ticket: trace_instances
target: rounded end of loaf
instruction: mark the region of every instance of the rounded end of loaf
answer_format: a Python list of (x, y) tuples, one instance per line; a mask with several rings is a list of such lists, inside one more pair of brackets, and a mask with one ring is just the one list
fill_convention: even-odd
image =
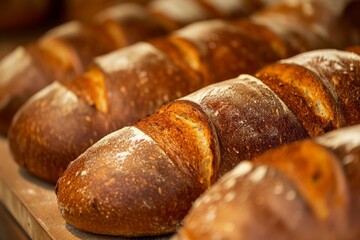
[(86, 102), (80, 99), (71, 91), (58, 82), (54, 82), (34, 95), (17, 113), (13, 119), (8, 135), (9, 145), (15, 160), (18, 164), (34, 175), (44, 180), (55, 183), (66, 168), (69, 162), (73, 160), (92, 144), (103, 136), (108, 131), (109, 125), (104, 115)]
[(133, 236), (146, 236), (170, 233), (175, 231), (180, 225), (183, 218), (193, 202), (204, 190), (202, 185), (182, 172), (168, 157), (162, 149), (147, 135), (135, 127), (126, 127), (104, 137), (87, 150), (74, 161), (69, 166), (57, 183), (56, 191), (59, 209), (65, 220), (71, 225), (83, 231), (110, 235)]

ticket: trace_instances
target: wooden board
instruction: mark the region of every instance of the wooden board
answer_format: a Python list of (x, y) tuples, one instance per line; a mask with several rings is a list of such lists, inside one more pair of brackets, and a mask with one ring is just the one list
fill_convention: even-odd
[[(20, 225), (31, 238), (44, 240), (49, 239), (86, 239), (90, 240), (95, 239), (129, 239), (119, 237), (105, 236), (86, 233), (77, 230), (67, 224), (60, 215), (57, 208), (56, 197), (54, 190), (54, 185), (46, 183), (37, 179), (26, 172), (15, 163), (11, 156), (6, 139), (0, 137), (0, 200)], [(168, 235), (167, 237), (148, 238), (139, 238), (142, 239), (150, 239), (154, 240), (165, 239), (169, 239)], [(129, 238), (132, 239), (140, 239), (138, 238)]]

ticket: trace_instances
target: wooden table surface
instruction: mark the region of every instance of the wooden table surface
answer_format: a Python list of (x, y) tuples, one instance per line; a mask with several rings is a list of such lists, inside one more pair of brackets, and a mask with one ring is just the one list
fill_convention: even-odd
[[(61, 217), (57, 208), (56, 197), (54, 191), (54, 185), (46, 183), (37, 179), (26, 172), (15, 163), (11, 156), (6, 139), (0, 136), (0, 200), (29, 236), (33, 239), (45, 240), (48, 239), (64, 239), (68, 240), (75, 239), (125, 239), (130, 239), (128, 238), (116, 237), (97, 235), (82, 232), (75, 229), (66, 223)], [(170, 237), (158, 237), (156, 238), (139, 238), (141, 239), (164, 240)], [(129, 238), (132, 239), (140, 239), (138, 238)]]

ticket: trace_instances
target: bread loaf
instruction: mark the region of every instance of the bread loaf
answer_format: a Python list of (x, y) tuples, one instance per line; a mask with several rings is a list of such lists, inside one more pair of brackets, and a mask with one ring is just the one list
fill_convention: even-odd
[(359, 239), (360, 235), (359, 225), (360, 221), (358, 213), (360, 205), (359, 185), (360, 157), (360, 124), (328, 133), (320, 137), (286, 145), (258, 156), (251, 161), (243, 161), (231, 171), (225, 175), (196, 201), (184, 221), (184, 225), (177, 235), (171, 239), (182, 240), (210, 239), (216, 237), (216, 239), (303, 239)]
[[(333, 23), (342, 20), (326, 6), (311, 4), (319, 13), (324, 10), (328, 13), (324, 21), (313, 16), (309, 19), (300, 5), (288, 6), (279, 5), (265, 9), (249, 18), (235, 21), (213, 20), (192, 24), (165, 37), (139, 43), (108, 54), (95, 59), (90, 70), (75, 79), (62, 84), (54, 83), (36, 95), (22, 107), (14, 119), (9, 134), (9, 143), (15, 160), (28, 171), (38, 177), (47, 181), (56, 182), (70, 162), (103, 136), (113, 131), (133, 123), (158, 109), (162, 104), (185, 95), (209, 84), (235, 77), (242, 73), (253, 73), (264, 65), (302, 50), (304, 46), (298, 48), (294, 42), (306, 42), (309, 50), (335, 44), (339, 46), (345, 44), (343, 36), (348, 36), (347, 40), (352, 42), (352, 34), (345, 28), (336, 29), (345, 31), (336, 41), (332, 35), (327, 42), (323, 35), (323, 30), (330, 31), (334, 28)], [(275, 16), (282, 25), (275, 32), (259, 22), (264, 22), (268, 15), (270, 22)], [(297, 21), (286, 22), (293, 18)]]
[[(273, 64), (258, 71), (254, 76), (266, 76), (272, 74), (277, 65), (286, 67), (297, 76), (296, 80), (285, 72), (280, 78), (267, 78), (265, 83), (251, 75), (243, 74), (236, 78), (210, 85), (184, 97), (164, 105), (155, 113), (137, 122), (132, 126), (125, 127), (106, 136), (90, 147), (74, 161), (70, 163), (67, 169), (57, 182), (56, 191), (60, 212), (67, 222), (80, 230), (103, 234), (137, 236), (163, 234), (174, 231), (178, 228), (193, 202), (201, 193), (241, 162), (252, 159), (268, 150), (313, 136), (354, 124), (360, 124), (360, 56), (350, 52), (329, 49), (310, 51)], [(300, 99), (305, 99), (310, 106), (316, 105), (320, 112), (305, 107), (301, 113), (289, 111), (299, 104)], [(336, 124), (322, 124), (335, 121), (334, 114), (326, 114), (325, 107), (330, 102), (335, 102), (334, 106), (341, 121)], [(296, 97), (290, 98), (285, 94), (278, 94), (275, 82), (279, 85), (287, 84)], [(320, 206), (320, 217), (328, 216), (326, 210), (321, 210), (324, 203), (320, 194), (314, 203), (314, 208)], [(293, 206), (301, 214), (309, 209), (294, 200), (293, 205), (286, 205), (290, 210)], [(282, 177), (278, 176), (274, 181), (264, 181), (258, 191), (268, 184), (273, 184)], [(317, 119), (319, 114), (323, 121), (314, 121), (311, 125), (302, 119)], [(344, 194), (340, 179), (335, 185), (339, 188), (339, 197)], [(252, 175), (254, 181), (261, 176), (262, 168)], [(309, 75), (313, 76), (311, 83), (300, 86), (299, 82), (307, 82)], [(314, 218), (304, 222), (304, 228), (313, 223)], [(303, 174), (303, 170), (289, 172), (289, 175)], [(345, 95), (344, 89), (352, 89), (352, 93)], [(204, 216), (211, 219), (212, 212), (208, 211)], [(244, 210), (252, 220), (251, 210)], [(312, 189), (311, 193), (317, 194), (317, 189)], [(284, 191), (291, 186), (284, 185)], [(207, 239), (210, 234), (200, 239)], [(283, 206), (283, 202), (279, 202), (279, 206)]]
[[(6, 134), (12, 119), (17, 110), (34, 94), (54, 81), (63, 82), (73, 78), (83, 72), (95, 57), (132, 44), (139, 41), (167, 34), (172, 31), (193, 22), (213, 18), (231, 18), (245, 16), (260, 7), (275, 1), (227, 0), (223, 1), (179, 0), (152, 0), (147, 6), (134, 3), (126, 3), (115, 5), (98, 13), (92, 20), (87, 22), (71, 21), (63, 24), (45, 33), (41, 38), (24, 46), (20, 46), (11, 53), (3, 58), (0, 63), (0, 134)], [(231, 4), (231, 10), (225, 7)]]

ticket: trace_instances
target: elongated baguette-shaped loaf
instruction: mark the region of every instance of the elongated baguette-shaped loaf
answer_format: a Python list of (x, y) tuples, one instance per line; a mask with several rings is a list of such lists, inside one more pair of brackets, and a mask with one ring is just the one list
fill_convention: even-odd
[(232, 240), (245, 239), (249, 240), (258, 239), (355, 239), (360, 239), (360, 220), (359, 216), (360, 204), (360, 124), (331, 132), (320, 137), (286, 145), (274, 150), (269, 151), (257, 157), (251, 161), (245, 161), (241, 163), (228, 173), (202, 195), (195, 203), (185, 219), (183, 227), (173, 239), (182, 240), (210, 239), (215, 238)]
[[(155, 113), (139, 121), (133, 126), (123, 128), (108, 135), (89, 148), (74, 161), (69, 166), (57, 183), (56, 191), (60, 212), (68, 223), (81, 230), (104, 234), (133, 236), (163, 234), (176, 230), (197, 196), (242, 161), (251, 159), (270, 149), (314, 135), (312, 129), (317, 129), (316, 133), (321, 134), (329, 130), (360, 123), (360, 56), (354, 53), (330, 49), (308, 52), (274, 64), (259, 71), (261, 76), (273, 73), (274, 67), (285, 65), (297, 74), (297, 78), (287, 82), (296, 98), (289, 98), (272, 90), (276, 90), (276, 84), (270, 84), (271, 79), (279, 85), (284, 84), (276, 78), (271, 78), (266, 84), (254, 76), (243, 74), (236, 78), (208, 86), (163, 106)], [(304, 108), (302, 113), (289, 111), (302, 99), (306, 99), (307, 103), (316, 109)], [(337, 118), (325, 111), (328, 102), (336, 102), (333, 106), (341, 120), (335, 124), (322, 124), (327, 122), (334, 123)], [(324, 121), (315, 121), (311, 124), (300, 124), (305, 119), (317, 119), (320, 115)], [(299, 85), (300, 82), (306, 83), (310, 73), (312, 84)], [(351, 89), (348, 95), (343, 94), (343, 89)], [(330, 85), (336, 76), (336, 87)], [(283, 79), (292, 78), (284, 73)]]
[(267, 1), (259, 0), (254, 1), (246, 0), (203, 1), (199, 0), (153, 0), (147, 5), (141, 5), (133, 3), (126, 3), (113, 6), (98, 13), (91, 22), (84, 23), (79, 21), (72, 21), (61, 25), (47, 32), (37, 41), (19, 47), (0, 61), (0, 133), (6, 134), (11, 121), (17, 110), (34, 94), (54, 81), (64, 82), (83, 72), (95, 57), (132, 44), (136, 42), (167, 34), (172, 31), (193, 22), (214, 18), (231, 18), (245, 16), (257, 9), (278, 0)]
[[(249, 19), (230, 22), (215, 20), (196, 23), (175, 32), (166, 37), (139, 43), (95, 59), (91, 69), (76, 79), (63, 84), (55, 83), (35, 95), (18, 113), (14, 119), (9, 134), (9, 142), (15, 160), (29, 172), (47, 181), (56, 182), (69, 163), (100, 138), (113, 131), (133, 123), (158, 109), (162, 104), (185, 95), (209, 84), (235, 77), (242, 73), (253, 73), (264, 65), (302, 50), (294, 42), (306, 42), (306, 47), (312, 49), (331, 45), (343, 45), (353, 36), (345, 30), (336, 41), (333, 36), (326, 38), (323, 31), (332, 31), (334, 24), (342, 21), (326, 5), (309, 5), (319, 12), (325, 11), (329, 14), (324, 18), (308, 17), (307, 12), (302, 11), (303, 3), (298, 5), (278, 5), (259, 12)], [(274, 19), (282, 24), (277, 30), (272, 30), (259, 22), (265, 22), (267, 15), (269, 18), (266, 24)]]

